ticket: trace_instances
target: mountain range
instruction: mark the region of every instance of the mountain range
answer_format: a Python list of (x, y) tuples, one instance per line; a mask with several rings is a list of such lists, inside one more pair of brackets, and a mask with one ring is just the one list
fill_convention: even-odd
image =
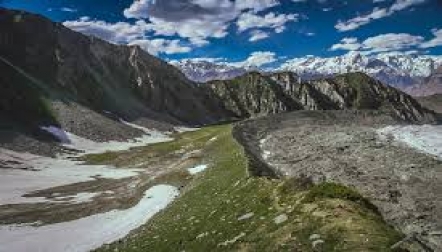
[[(0, 49), (0, 67), (2, 74), (0, 78), (0, 117), (6, 125), (0, 128), (6, 136), (18, 129), (38, 134), (42, 133), (42, 127), (53, 126), (98, 141), (131, 138), (141, 133), (121, 123), (121, 120), (136, 122), (147, 127), (170, 130), (173, 125), (200, 125), (296, 110), (325, 110), (372, 109), (386, 111), (401, 119), (415, 121), (431, 120), (433, 114), (403, 92), (387, 86), (363, 73), (348, 73), (331, 78), (305, 82), (293, 70), (272, 74), (255, 72), (229, 67), (212, 68), (207, 66), (207, 62), (199, 64), (197, 70), (189, 62), (183, 65), (196, 71), (190, 75), (201, 77), (199, 69), (204, 69), (204, 76), (222, 73), (218, 78), (227, 80), (213, 81), (199, 86), (175, 67), (135, 46), (117, 45), (72, 31), (59, 23), (55, 23), (41, 16), (19, 11), (0, 9), (0, 29), (5, 32)], [(417, 58), (415, 62), (421, 62), (422, 68), (414, 71), (417, 75), (426, 73), (424, 68), (433, 67), (434, 59)], [(354, 55), (351, 62), (361, 64), (367, 61), (360, 55)], [(405, 63), (397, 63), (398, 67), (405, 67)], [(375, 65), (366, 63), (374, 69)]]
[[(290, 71), (296, 73), (303, 79), (307, 80), (333, 76), (333, 75), (354, 72), (362, 72), (388, 85), (404, 90), (409, 91), (411, 86), (415, 86), (424, 83), (427, 79), (442, 63), (442, 56), (430, 56), (413, 54), (385, 53), (371, 56), (363, 55), (359, 53), (349, 53), (345, 55), (329, 58), (325, 58), (310, 56), (288, 60), (277, 69), (272, 70), (275, 72), (284, 71)], [(206, 60), (186, 60), (172, 63), (181, 69), (188, 78), (198, 82), (205, 82), (213, 80), (224, 80), (239, 76), (250, 70), (245, 68), (236, 67), (227, 63), (222, 63), (210, 62)]]

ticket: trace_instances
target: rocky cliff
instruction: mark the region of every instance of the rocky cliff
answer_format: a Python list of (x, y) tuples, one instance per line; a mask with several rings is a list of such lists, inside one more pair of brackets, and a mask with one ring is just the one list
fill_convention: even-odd
[[(175, 124), (199, 124), (217, 122), (226, 118), (225, 111), (210, 97), (185, 77), (179, 70), (135, 46), (131, 47), (111, 44), (99, 39), (86, 36), (68, 29), (61, 24), (52, 22), (44, 17), (19, 11), (0, 9), (0, 28), (1, 32), (0, 45), (0, 109), (1, 117), (11, 119), (24, 126), (34, 128), (44, 124), (56, 125), (63, 121), (81, 120), (81, 118), (69, 118), (70, 108), (78, 106), (84, 107), (100, 115), (112, 115), (116, 118), (124, 118), (128, 120), (160, 121)], [(68, 110), (57, 114), (52, 106), (55, 101)]]
[(386, 85), (362, 73), (353, 73), (340, 75), (332, 78), (303, 82), (293, 73), (287, 72), (266, 75), (254, 72), (247, 74), (232, 80), (214, 81), (207, 84), (207, 88), (214, 92), (224, 103), (226, 108), (234, 113), (239, 117), (244, 118), (289, 111), (300, 110), (381, 110), (392, 114), (401, 119), (411, 121), (422, 121), (433, 120), (434, 116), (432, 112), (423, 107), (410, 96), (400, 91)]

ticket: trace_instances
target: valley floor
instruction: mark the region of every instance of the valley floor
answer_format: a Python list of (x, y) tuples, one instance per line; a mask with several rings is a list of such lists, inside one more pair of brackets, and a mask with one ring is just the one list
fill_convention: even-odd
[[(0, 174), (0, 251), (69, 251), (87, 251), (95, 249), (99, 251), (321, 251), (390, 251), (392, 246), (405, 237), (382, 219), (389, 216), (377, 210), (379, 205), (365, 191), (357, 192), (353, 184), (331, 178), (324, 182), (318, 181), (314, 184), (300, 177), (292, 176), (275, 179), (252, 176), (254, 157), (232, 138), (232, 125), (221, 125), (155, 138), (157, 143), (136, 144), (127, 150), (116, 143), (119, 148), (100, 153), (89, 144), (83, 145), (86, 155), (73, 154), (56, 160), (2, 150)], [(286, 140), (277, 137), (278, 132), (273, 129), (267, 132), (248, 132), (257, 136), (258, 149), (273, 166), (279, 169), (281, 165), (274, 154), (280, 151), (306, 153), (312, 147), (319, 153), (327, 148), (327, 141), (322, 141), (320, 146), (313, 141), (297, 144), (283, 144), (293, 138), (286, 136)], [(326, 133), (336, 148), (346, 153), (365, 153), (352, 134), (340, 126)], [(429, 164), (440, 167), (441, 162), (406, 148), (397, 146), (405, 154), (415, 153), (415, 163)], [(419, 130), (431, 126), (415, 127), (413, 136), (426, 143), (431, 134)], [(408, 127), (390, 127), (379, 131), (386, 135), (395, 134), (398, 138)], [(370, 138), (377, 139), (375, 128), (360, 133)], [(303, 131), (305, 136), (320, 139), (320, 135)], [(378, 148), (386, 140), (381, 136), (376, 142)], [(408, 248), (417, 248), (413, 242), (405, 244)], [(431, 150), (442, 147), (432, 144)], [(440, 130), (439, 126), (435, 126), (434, 133)], [(298, 159), (293, 165), (304, 162)], [(298, 150), (286, 150), (290, 146)], [(404, 165), (406, 160), (397, 162)], [(270, 146), (279, 141), (278, 146)]]

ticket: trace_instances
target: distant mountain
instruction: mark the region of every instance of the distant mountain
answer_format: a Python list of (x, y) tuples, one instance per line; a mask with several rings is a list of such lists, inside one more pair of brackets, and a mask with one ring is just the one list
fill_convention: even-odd
[(431, 75), (420, 83), (417, 84), (407, 88), (406, 91), (414, 96), (428, 96), (436, 94), (442, 94), (442, 66), (439, 67), (439, 68), (434, 71)]
[(238, 117), (245, 118), (296, 110), (376, 110), (383, 111), (403, 120), (416, 121), (431, 121), (435, 118), (433, 113), (420, 105), (417, 101), (407, 94), (380, 82), (363, 73), (352, 73), (339, 75), (331, 78), (300, 82), (298, 76), (291, 72), (283, 72), (271, 74), (262, 74), (255, 71), (230, 80), (220, 80), (210, 82), (203, 86), (211, 91), (224, 103), (225, 107)]
[(289, 60), (281, 66), (280, 70), (285, 71), (292, 71), (298, 74), (304, 79), (308, 79), (352, 72), (363, 72), (380, 81), (391, 86), (402, 89), (420, 82), (430, 75), (438, 66), (442, 65), (442, 56), (435, 56), (413, 55), (385, 53), (374, 56), (367, 56), (357, 53), (350, 53), (345, 55), (331, 58), (323, 58), (311, 56)]
[(202, 83), (213, 80), (222, 80), (231, 79), (245, 74), (248, 70), (244, 68), (232, 66), (227, 64), (210, 62), (205, 60), (197, 60), (188, 59), (180, 61), (174, 61), (170, 63), (177, 67), (185, 74), (187, 78), (196, 82)]
[[(434, 56), (412, 55), (387, 53), (374, 56), (367, 56), (357, 53), (350, 53), (345, 55), (331, 58), (324, 58), (311, 56), (289, 60), (280, 67), (276, 72), (283, 71), (291, 71), (297, 74), (303, 79), (307, 80), (328, 77), (338, 74), (353, 72), (363, 72), (384, 83), (400, 89), (405, 89), (410, 86), (420, 83), (426, 79), (438, 66), (442, 65), (442, 56)], [(235, 67), (226, 63), (220, 63), (196, 60), (186, 60), (173, 62), (188, 78), (198, 82), (205, 82), (213, 80), (225, 80), (234, 78), (240, 76), (248, 71), (248, 69)]]

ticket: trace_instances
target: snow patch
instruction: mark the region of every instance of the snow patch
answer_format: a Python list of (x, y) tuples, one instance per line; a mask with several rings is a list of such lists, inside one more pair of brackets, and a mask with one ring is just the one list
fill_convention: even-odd
[(16, 225), (0, 226), (0, 242), (2, 251), (29, 251), (31, 247), (33, 251), (53, 251), (76, 252), (86, 252), (100, 247), (105, 244), (113, 242), (123, 238), (131, 231), (146, 223), (150, 218), (163, 209), (178, 196), (179, 193), (176, 187), (164, 185), (159, 185), (153, 187), (146, 191), (144, 196), (136, 206), (126, 210), (115, 210), (108, 212), (90, 216), (80, 219), (72, 221), (37, 227), (26, 225)]
[(0, 177), (0, 205), (11, 204), (42, 202), (43, 198), (36, 198), (22, 197), (22, 195), (28, 194), (37, 191), (59, 186), (83, 182), (96, 180), (96, 178), (119, 179), (136, 176), (143, 170), (137, 169), (117, 169), (111, 166), (99, 165), (82, 165), (79, 161), (75, 161), (64, 159), (57, 159), (46, 157), (42, 157), (27, 153), (19, 153), (0, 148), (0, 152), (4, 155), (12, 156), (35, 170), (7, 169), (1, 170)]
[(203, 171), (207, 169), (208, 167), (208, 165), (199, 165), (192, 168), (189, 168), (188, 171), (191, 175), (194, 175)]
[(110, 151), (121, 151), (129, 149), (135, 147), (139, 147), (147, 145), (156, 143), (169, 141), (174, 140), (166, 135), (158, 131), (151, 130), (150, 133), (138, 138), (124, 142), (115, 141), (103, 142), (96, 142), (76, 135), (72, 133), (67, 133), (71, 142), (70, 144), (64, 144), (65, 147), (82, 151), (88, 154), (96, 154), (105, 152)]
[(388, 137), (392, 137), (396, 141), (403, 143), (410, 147), (415, 149), (421, 152), (436, 156), (440, 159), (442, 159), (442, 125), (411, 125), (407, 126), (388, 126), (384, 128), (378, 129), (377, 132), (381, 139), (388, 139)]

